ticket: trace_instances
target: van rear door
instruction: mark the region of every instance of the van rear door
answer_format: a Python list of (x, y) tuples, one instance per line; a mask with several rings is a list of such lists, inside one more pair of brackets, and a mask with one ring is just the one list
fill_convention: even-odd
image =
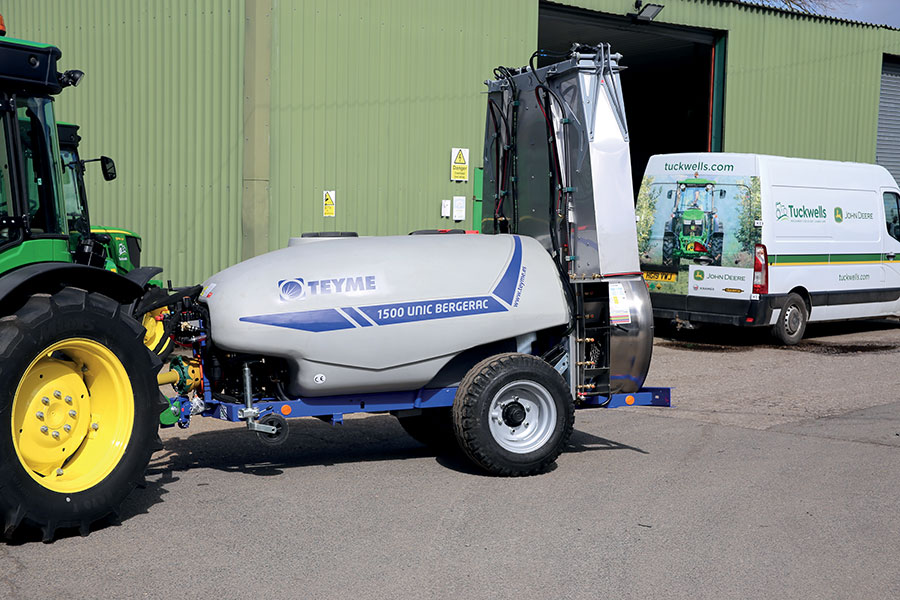
[[(883, 194), (886, 235), (884, 235), (883, 258), (885, 269), (885, 288), (889, 290), (893, 289), (900, 290), (900, 195), (893, 191), (884, 191)], [(897, 299), (894, 312), (900, 314), (900, 299)]]

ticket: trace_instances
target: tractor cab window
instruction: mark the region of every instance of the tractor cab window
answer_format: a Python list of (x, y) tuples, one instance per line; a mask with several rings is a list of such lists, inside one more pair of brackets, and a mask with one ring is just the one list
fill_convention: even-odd
[[(11, 215), (12, 192), (10, 178), (10, 153), (8, 152), (7, 141), (6, 121), (4, 118), (0, 123), (0, 221)], [(16, 233), (7, 226), (0, 222), (0, 244), (4, 244), (16, 236)]]
[(34, 234), (67, 234), (67, 228), (60, 187), (61, 173), (56, 129), (51, 100), (47, 98), (17, 97), (17, 114), (24, 157), (24, 168), (26, 199), (26, 205), (31, 229)]
[(695, 209), (704, 210), (708, 210), (711, 203), (712, 186), (681, 186), (679, 189), (679, 210), (686, 210)]
[(883, 194), (885, 210), (885, 216), (887, 231), (892, 237), (900, 241), (900, 197), (895, 193), (887, 192)]
[(68, 226), (70, 232), (79, 232), (86, 236), (89, 232), (88, 221), (82, 195), (81, 171), (82, 167), (77, 155), (73, 150), (63, 149), (60, 153), (62, 161), (62, 186), (65, 210)]

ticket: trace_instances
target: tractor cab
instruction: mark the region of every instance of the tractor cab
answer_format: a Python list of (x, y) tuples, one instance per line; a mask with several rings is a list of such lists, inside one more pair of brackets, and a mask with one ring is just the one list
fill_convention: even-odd
[(668, 191), (667, 198), (674, 201), (671, 217), (664, 234), (663, 265), (677, 267), (681, 258), (691, 259), (698, 263), (720, 265), (721, 261), (723, 234), (716, 210), (716, 197), (725, 193), (717, 190), (715, 181), (695, 178), (676, 182), (676, 189)]
[(64, 165), (60, 155), (58, 131), (53, 108), (53, 97), (65, 87), (77, 84), (83, 75), (81, 71), (57, 72), (57, 63), (62, 53), (54, 46), (0, 37), (0, 63), (3, 67), (0, 77), (0, 273), (23, 265), (38, 262), (81, 262), (85, 264), (96, 264), (86, 216), (69, 215), (72, 205), (67, 205), (64, 189)]
[(141, 238), (137, 233), (123, 228), (98, 226), (90, 221), (85, 181), (86, 163), (100, 162), (102, 176), (105, 181), (113, 181), (117, 176), (113, 159), (106, 156), (92, 159), (82, 159), (79, 152), (79, 145), (82, 139), (79, 133), (79, 126), (71, 123), (59, 122), (58, 127), (60, 153), (62, 158), (63, 178), (62, 187), (70, 231), (76, 231), (84, 239), (90, 238), (106, 248), (104, 268), (108, 270), (121, 273), (127, 273), (140, 266)]

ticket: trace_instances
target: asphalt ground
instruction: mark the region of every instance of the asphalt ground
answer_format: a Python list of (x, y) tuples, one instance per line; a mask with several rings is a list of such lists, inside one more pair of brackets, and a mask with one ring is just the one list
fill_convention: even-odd
[(406, 436), (394, 418), (384, 415), (349, 418), (337, 428), (313, 419), (292, 421), (290, 437), (282, 447), (264, 447), (241, 427), (197, 418), (189, 430), (164, 430), (165, 449), (152, 459), (146, 488), (136, 490), (125, 503), (120, 524), (100, 524), (88, 538), (64, 531), (51, 545), (26, 532), (0, 547), (0, 598), (586, 598), (898, 598), (900, 588), (900, 322), (891, 320), (811, 327), (804, 343), (791, 349), (772, 345), (763, 332), (714, 329), (657, 338), (648, 385), (673, 386), (674, 407), (581, 410), (570, 445), (550, 473), (511, 480), (480, 475), (456, 455), (437, 455)]

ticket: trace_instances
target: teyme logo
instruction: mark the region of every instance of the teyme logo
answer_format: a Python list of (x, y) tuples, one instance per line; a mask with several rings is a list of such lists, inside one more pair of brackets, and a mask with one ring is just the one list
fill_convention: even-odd
[(843, 212), (841, 208), (837, 206), (836, 206), (834, 210), (834, 219), (836, 223), (841, 223), (843, 220)]
[(306, 298), (306, 287), (302, 278), (284, 280), (278, 281), (280, 299), (289, 301), (294, 300), (300, 300)]
[(374, 275), (349, 277), (306, 281), (302, 278), (287, 279), (278, 281), (279, 297), (284, 301), (292, 301), (303, 300), (309, 296), (376, 290), (376, 279)]
[(697, 269), (694, 273), (694, 279), (699, 281), (703, 281), (705, 277), (705, 274), (703, 270)]

